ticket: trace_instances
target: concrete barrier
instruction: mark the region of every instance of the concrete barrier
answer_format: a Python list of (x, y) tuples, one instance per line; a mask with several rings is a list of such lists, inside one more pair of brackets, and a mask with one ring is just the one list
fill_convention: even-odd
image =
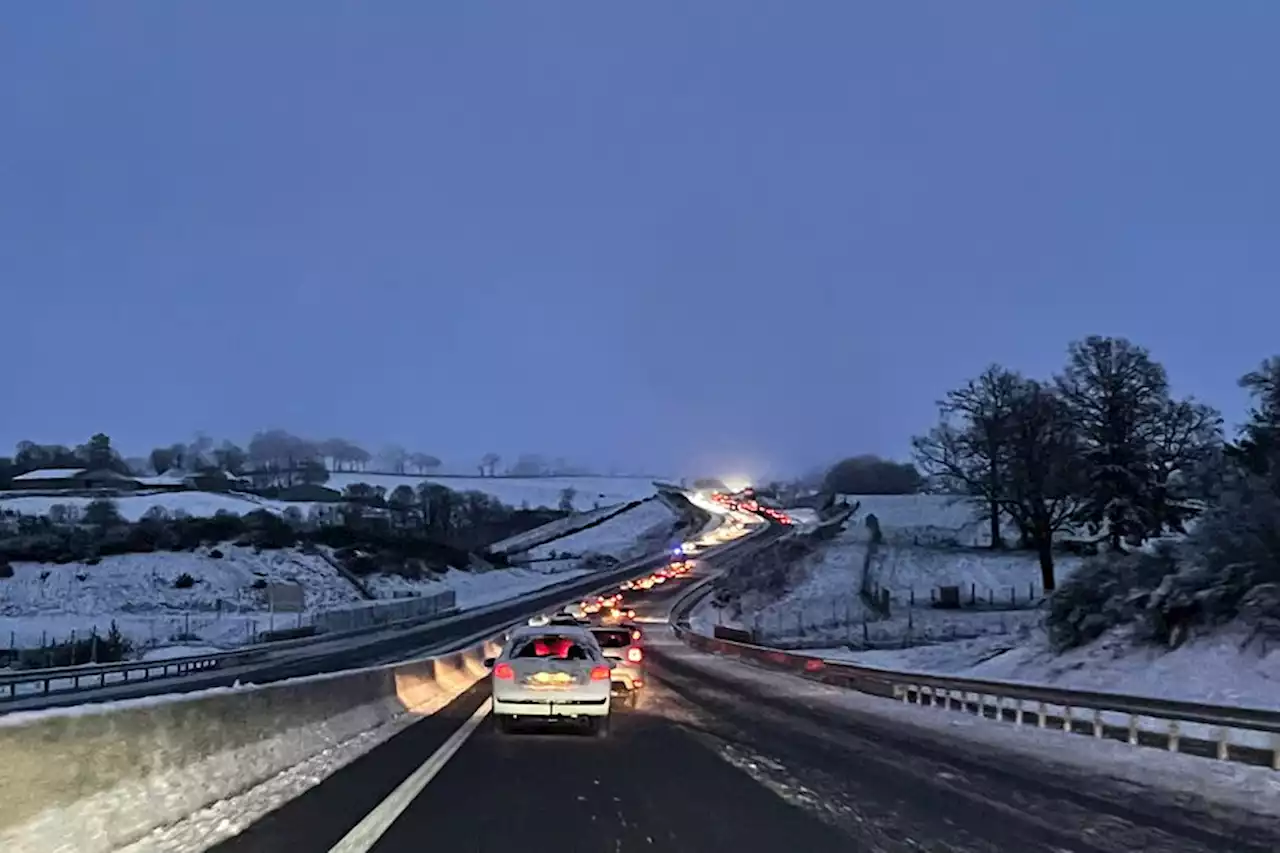
[(407, 714), (429, 714), (476, 683), (486, 672), (482, 661), (499, 650), (494, 637), (462, 651), (430, 659), (245, 688), (12, 715), (0, 719), (0, 850), (22, 853), (107, 853), (211, 804), (244, 791), (338, 743)]

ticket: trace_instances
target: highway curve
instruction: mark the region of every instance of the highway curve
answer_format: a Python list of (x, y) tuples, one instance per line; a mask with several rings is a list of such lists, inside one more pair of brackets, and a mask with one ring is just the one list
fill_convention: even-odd
[[(415, 797), (397, 799), (392, 793), (488, 703), (485, 681), (436, 716), (416, 724), (218, 847), (219, 853), (329, 852), (385, 800), (406, 804), (380, 835), (342, 852), (406, 853), (427, 850), (488, 851), (695, 851), (741, 853), (752, 851), (952, 851), (956, 853), (1272, 853), (1280, 848), (1280, 831), (1240, 815), (1202, 812), (1131, 787), (1121, 791), (1098, 779), (1071, 778), (1012, 754), (997, 754), (887, 726), (879, 717), (826, 716), (779, 693), (765, 693), (735, 680), (727, 663), (724, 677), (706, 675), (704, 659), (677, 642), (663, 625), (650, 626), (650, 691), (636, 712), (618, 711), (609, 740), (564, 733), (498, 734), (487, 717)], [(664, 614), (689, 580), (659, 587), (636, 607), (641, 617)]]

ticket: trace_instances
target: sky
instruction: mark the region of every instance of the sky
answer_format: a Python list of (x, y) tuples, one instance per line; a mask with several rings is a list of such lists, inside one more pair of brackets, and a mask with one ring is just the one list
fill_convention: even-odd
[(642, 3), (466, 1), (12, 3), (0, 10), (0, 276), (4, 305), (0, 454), (19, 439), (75, 444), (103, 430), (129, 455), (204, 432), (243, 441), (260, 428), (410, 446), (465, 468), (485, 452), (561, 455), (593, 466), (666, 474), (791, 473), (860, 452), (907, 459), (910, 438), (935, 422), (935, 400), (994, 361), (1045, 378), (1062, 367), (1068, 342), (1092, 334), (1128, 336), (1166, 364), (1175, 389), (1223, 408), (1229, 425), (1244, 419), (1237, 377), (1280, 349), (1280, 112), (1274, 108), (1280, 69), (1280, 2), (1147, 0), (1119, 3), (648, 0)]

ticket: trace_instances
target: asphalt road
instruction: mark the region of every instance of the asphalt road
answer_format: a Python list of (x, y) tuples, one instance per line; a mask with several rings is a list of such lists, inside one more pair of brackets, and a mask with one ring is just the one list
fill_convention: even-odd
[[(571, 733), (498, 734), (488, 717), (372, 844), (355, 850), (389, 853), (430, 850), (485, 851), (729, 851), (850, 851), (986, 853), (1271, 853), (1280, 849), (1280, 829), (1228, 813), (1199, 811), (1194, 803), (1168, 801), (1145, 789), (1121, 788), (1097, 778), (1074, 778), (1015, 755), (983, 753), (965, 743), (914, 734), (873, 717), (833, 716), (734, 680), (730, 666), (719, 676), (656, 624), (650, 628), (650, 689), (636, 712), (617, 711), (612, 734), (605, 741)], [(215, 849), (221, 853), (328, 852), (444, 745), (488, 700), (484, 681), (441, 713), (416, 724)], [(691, 581), (666, 584), (636, 603), (639, 617), (662, 614)]]

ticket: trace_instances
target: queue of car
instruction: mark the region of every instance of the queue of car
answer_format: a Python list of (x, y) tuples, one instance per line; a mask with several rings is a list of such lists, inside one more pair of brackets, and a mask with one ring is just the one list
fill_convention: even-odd
[(689, 574), (694, 562), (679, 553), (667, 565), (645, 577), (620, 584), (616, 592), (587, 599), (552, 616), (537, 617), (510, 632), (501, 654), (484, 662), (491, 671), (492, 713), (499, 732), (509, 732), (520, 721), (579, 724), (602, 738), (608, 734), (610, 716), (615, 700), (629, 709), (635, 709), (646, 683), (643, 628), (633, 622), (637, 613), (626, 601), (625, 594), (643, 592)]

